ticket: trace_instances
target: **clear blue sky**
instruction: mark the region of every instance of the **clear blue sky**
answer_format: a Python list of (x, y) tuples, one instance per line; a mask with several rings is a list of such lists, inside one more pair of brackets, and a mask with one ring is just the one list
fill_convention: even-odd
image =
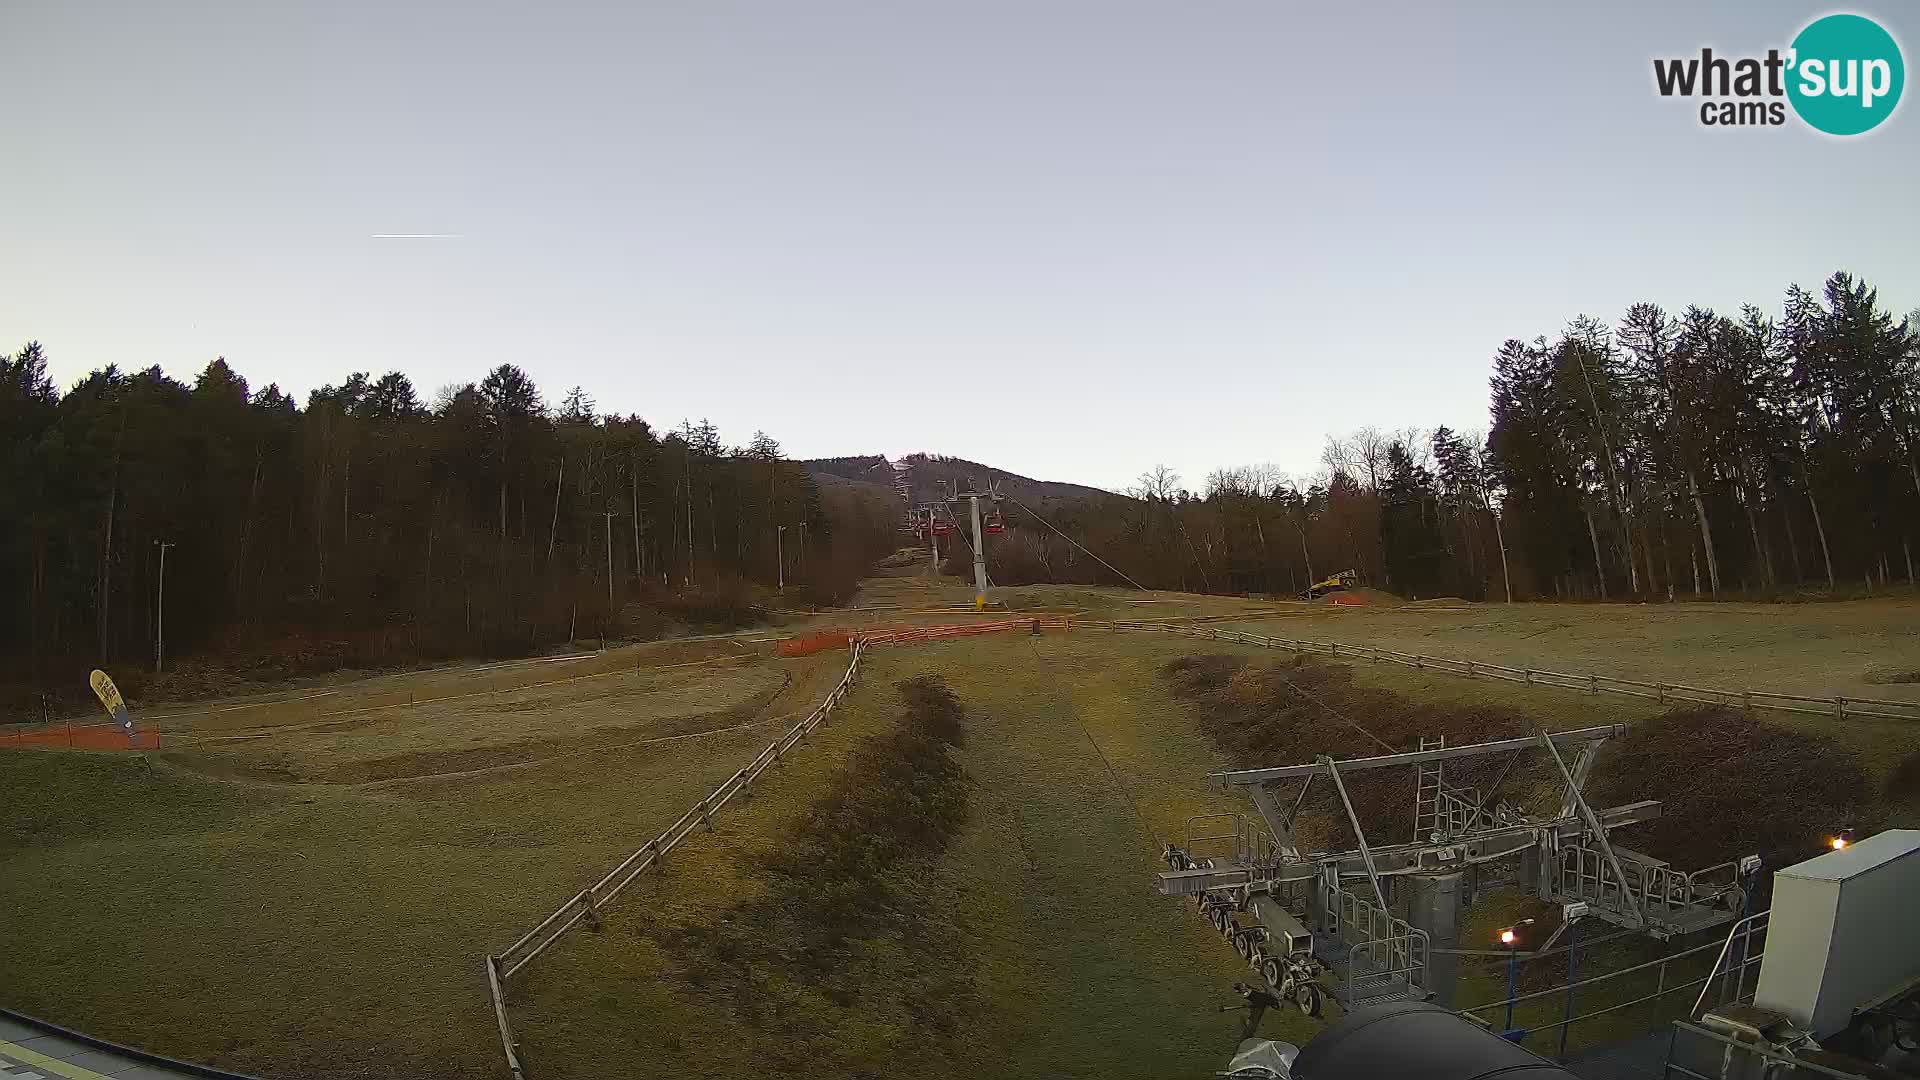
[[(1040, 476), (1117, 487), (1162, 461), (1197, 486), (1211, 467), (1263, 461), (1310, 472), (1324, 434), (1361, 425), (1483, 428), (1489, 355), (1505, 337), (1552, 333), (1581, 311), (1614, 321), (1629, 302), (1776, 305), (1785, 286), (1847, 267), (1875, 281), (1897, 311), (1920, 305), (1920, 118), (1912, 101), (1870, 137), (1836, 141), (1800, 127), (1713, 130), (1652, 90), (1651, 57), (1780, 47), (1822, 7), (1776, 3), (1438, 4), (971, 2), (392, 4), (0, 2), (0, 350), (38, 337), (63, 385), (106, 362), (191, 376), (221, 353), (252, 381), (304, 392), (355, 370), (405, 370), (425, 396), (506, 360), (528, 368), (552, 402), (579, 383), (607, 410), (639, 413), (663, 427), (707, 415), (733, 443), (764, 427), (797, 456), (933, 449)], [(1920, 11), (1887, 3), (1851, 9), (1881, 18), (1916, 61)], [(456, 233), (457, 239), (374, 239), (379, 233)]]

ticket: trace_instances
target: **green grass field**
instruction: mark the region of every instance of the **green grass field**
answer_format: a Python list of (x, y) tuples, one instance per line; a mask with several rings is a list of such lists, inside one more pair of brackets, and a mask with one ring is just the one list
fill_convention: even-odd
[[(704, 663), (725, 645), (647, 660), (626, 653), (580, 668), (603, 677), (520, 691), (498, 671), (467, 677), (456, 670), (339, 684), (334, 699), (178, 720), (151, 771), (135, 756), (45, 751), (0, 752), (0, 916), (12, 931), (0, 956), (0, 1004), (156, 1051), (276, 1077), (495, 1077), (503, 1072), (479, 963), (669, 822), (767, 743), (783, 718), (820, 700), (847, 654)], [(924, 672), (941, 674), (967, 710), (967, 743), (957, 754), (974, 786), (965, 828), (910, 881), (924, 924), (954, 946), (939, 952), (972, 990), (952, 1008), (963, 1034), (937, 1060), (987, 1075), (1209, 1075), (1232, 1051), (1238, 1018), (1215, 1011), (1244, 969), (1190, 908), (1151, 894), (1160, 843), (1185, 836), (1189, 817), (1238, 808), (1202, 778), (1226, 764), (1158, 672), (1177, 655), (1262, 651), (1168, 636), (1080, 630), (1068, 635), (1009, 634), (874, 652), (863, 683), (827, 728), (624, 898), (599, 933), (572, 933), (511, 985), (513, 1017), (534, 1077), (734, 1073), (772, 1056), (782, 1031), (701, 979), (679, 942), (765, 892), (763, 861), (829, 787), (855, 745), (895, 723), (894, 681)], [(1036, 587), (1018, 591), (1027, 607), (1083, 610), (1096, 619), (1257, 613), (1260, 632), (1662, 677), (1695, 670), (1697, 680), (1819, 692), (1856, 683), (1868, 667), (1915, 667), (1913, 605), (1895, 601), (1718, 610), (1543, 607), (1341, 611), (1227, 599)], [(1361, 664), (1354, 679), (1425, 703), (1502, 705), (1554, 728), (1652, 719), (1656, 704)], [(805, 1019), (835, 1044), (835, 1075), (890, 1075), (914, 1070), (899, 1049), (927, 1009), (879, 990)], [(796, 626), (963, 621), (961, 583), (893, 577), (872, 584), (861, 611), (824, 614)], [(1920, 748), (1920, 733), (1893, 722), (1771, 716), (1766, 721), (1851, 750), (1875, 786)], [(863, 945), (862, 970), (908, 972), (917, 959), (883, 937)], [(1312, 1031), (1298, 1016), (1269, 1015), (1267, 1033), (1298, 1040)], [(468, 703), (420, 701), (478, 684), (501, 691)]]

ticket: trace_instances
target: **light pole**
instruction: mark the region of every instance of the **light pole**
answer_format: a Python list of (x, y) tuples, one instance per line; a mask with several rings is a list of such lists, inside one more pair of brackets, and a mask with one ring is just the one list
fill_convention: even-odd
[(167, 548), (178, 546), (174, 543), (155, 540), (154, 544), (158, 550), (158, 578), (155, 623), (155, 653), (154, 670), (156, 674), (161, 673), (163, 662), (165, 561)]
[(611, 524), (613, 517), (618, 516), (613, 512), (607, 510), (604, 514), (606, 521), (607, 594), (609, 615), (613, 613), (614, 603), (612, 541)]
[(778, 563), (777, 578), (777, 593), (784, 594), (784, 536), (787, 526), (782, 524), (777, 526), (777, 559)]
[(1561, 1060), (1565, 1060), (1568, 1037), (1573, 1016), (1577, 973), (1578, 924), (1580, 919), (1589, 913), (1589, 905), (1585, 902), (1571, 902), (1563, 905), (1563, 920), (1568, 930), (1568, 943), (1567, 992), (1558, 1055)]
[(1512, 1029), (1516, 990), (1516, 949), (1519, 939), (1518, 928), (1533, 923), (1531, 918), (1499, 931), (1499, 941), (1508, 950), (1506, 1014), (1502, 1032), (1510, 1037)]

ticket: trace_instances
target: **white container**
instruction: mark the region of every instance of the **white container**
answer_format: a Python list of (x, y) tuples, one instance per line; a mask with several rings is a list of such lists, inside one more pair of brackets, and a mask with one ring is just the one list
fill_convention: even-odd
[(1775, 872), (1773, 901), (1754, 1005), (1780, 1013), (1818, 1038), (1826, 1038), (1846, 1028), (1857, 1011), (1878, 1005), (1920, 979), (1920, 830), (1889, 830)]

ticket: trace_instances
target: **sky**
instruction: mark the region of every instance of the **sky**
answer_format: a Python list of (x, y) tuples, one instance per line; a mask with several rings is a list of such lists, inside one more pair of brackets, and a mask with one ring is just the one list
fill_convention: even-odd
[[(1801, 126), (1706, 128), (1691, 103), (1655, 94), (1651, 59), (1699, 53), (1763, 54), (1830, 7), (1792, 3), (1408, 4), (771, 0), (662, 3), (106, 3), (0, 0), (0, 352), (37, 338), (63, 387), (99, 365), (159, 366), (189, 382), (213, 357), (298, 395), (357, 371), (404, 370), (425, 398), (507, 361), (529, 370), (552, 404), (578, 384), (607, 412), (637, 413), (663, 429), (706, 416), (735, 444), (764, 428), (794, 457), (932, 450), (1040, 477), (1119, 489), (1162, 462), (1198, 489), (1212, 468), (1262, 462), (1309, 474), (1326, 436), (1361, 426), (1484, 429), (1490, 356), (1505, 338), (1553, 334), (1582, 312), (1614, 323), (1631, 302), (1777, 307), (1785, 288), (1846, 268), (1877, 284), (1896, 312), (1920, 306), (1920, 104), (1907, 102), (1873, 134), (1838, 140)], [(1878, 18), (1915, 58), (1920, 8), (1888, 3), (1847, 9)]]

